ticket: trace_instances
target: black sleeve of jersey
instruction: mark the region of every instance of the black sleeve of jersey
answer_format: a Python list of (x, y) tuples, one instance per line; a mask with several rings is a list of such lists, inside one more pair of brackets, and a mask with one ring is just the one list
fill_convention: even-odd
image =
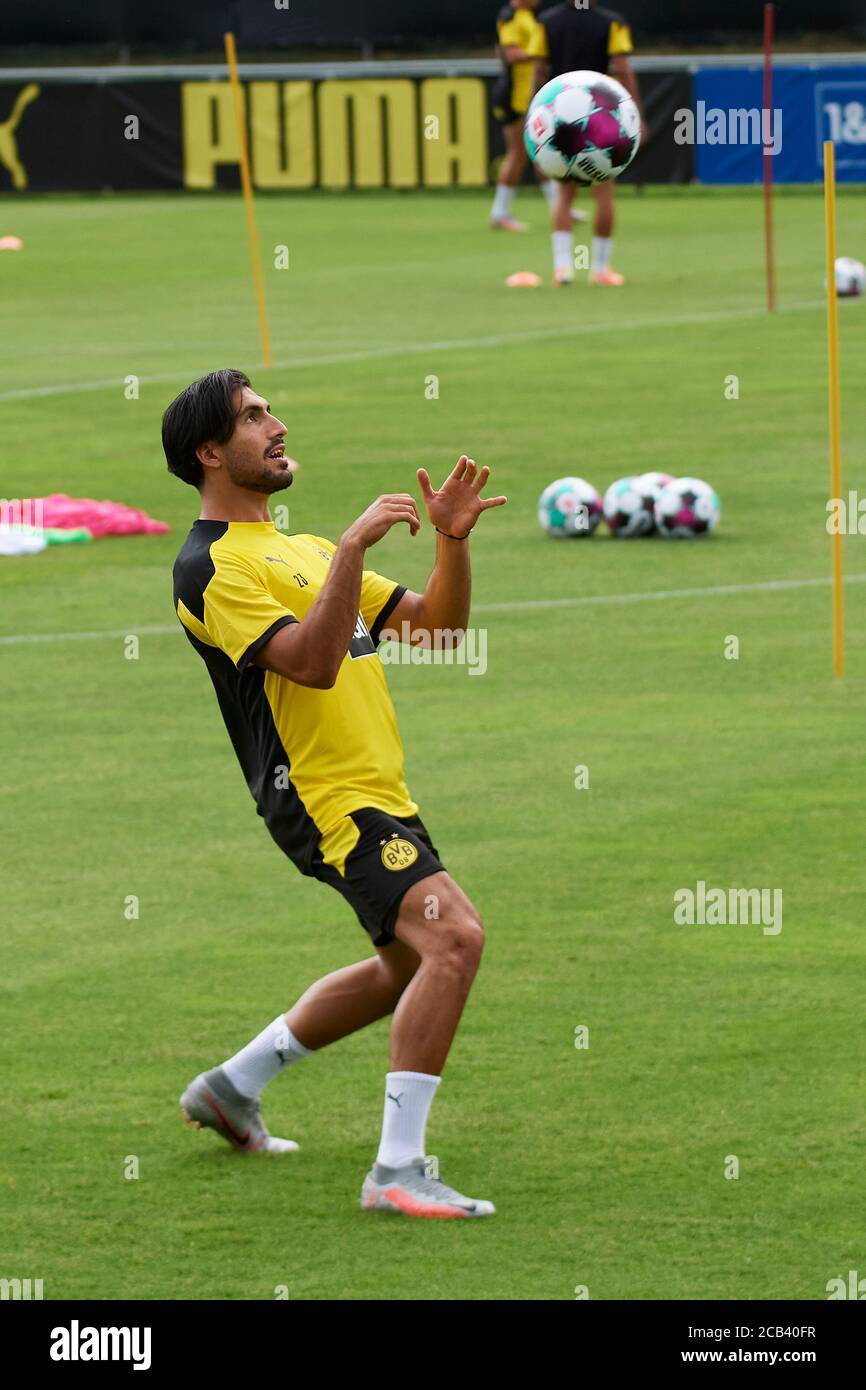
[(381, 632), (387, 620), (405, 593), (406, 586), (397, 585), (379, 613), (370, 630), (370, 635), (374, 645), (378, 645), (381, 639)]
[(237, 669), (242, 672), (275, 634), (285, 626), (299, 621), (292, 615), (286, 614), (273, 622), (268, 629), (257, 638), (245, 651), (237, 664)]

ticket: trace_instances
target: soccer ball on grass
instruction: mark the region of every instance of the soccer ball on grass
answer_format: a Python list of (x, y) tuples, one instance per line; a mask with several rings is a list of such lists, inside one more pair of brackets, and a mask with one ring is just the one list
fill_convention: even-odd
[(648, 535), (655, 530), (654, 509), (661, 488), (649, 481), (650, 474), (642, 477), (630, 476), (619, 479), (610, 485), (604, 496), (603, 509), (606, 524), (614, 536), (624, 538)]
[(602, 514), (602, 504), (600, 495), (594, 487), (584, 479), (570, 477), (557, 480), (546, 488), (539, 499), (538, 508), (539, 523), (549, 536), (556, 538), (572, 538), (589, 537), (598, 525)]
[(835, 260), (835, 276), (836, 292), (838, 297), (858, 297), (866, 293), (866, 268), (860, 261), (847, 257), (840, 257)]
[(666, 538), (692, 538), (707, 535), (715, 529), (720, 517), (720, 503), (715, 491), (706, 483), (696, 478), (686, 477), (675, 479), (663, 488), (655, 504), (655, 521), (659, 533)]

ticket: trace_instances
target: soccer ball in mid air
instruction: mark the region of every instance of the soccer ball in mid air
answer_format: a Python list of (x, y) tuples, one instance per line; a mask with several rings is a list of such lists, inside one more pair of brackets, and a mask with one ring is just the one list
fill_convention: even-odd
[(650, 534), (655, 528), (654, 511), (655, 503), (660, 493), (660, 488), (649, 481), (651, 474), (642, 477), (632, 476), (619, 479), (610, 485), (604, 496), (603, 509), (606, 524), (614, 536), (628, 538)]
[(715, 529), (720, 517), (720, 503), (715, 491), (706, 483), (696, 478), (686, 477), (675, 479), (663, 488), (655, 504), (655, 521), (659, 533), (666, 538), (691, 538), (707, 535)]
[(554, 481), (543, 491), (538, 504), (538, 518), (541, 526), (551, 537), (566, 538), (589, 537), (598, 525), (602, 514), (602, 502), (599, 494), (593, 486), (584, 479), (572, 477)]
[(641, 120), (637, 105), (624, 86), (611, 77), (589, 70), (581, 70), (554, 78), (539, 90), (530, 104), (524, 127), (524, 141), (532, 161), (544, 177), (593, 184), (605, 182), (620, 176), (634, 158), (640, 144)]
[(866, 267), (860, 262), (854, 259), (846, 257), (840, 257), (835, 260), (835, 274), (836, 292), (838, 297), (858, 297), (866, 293)]

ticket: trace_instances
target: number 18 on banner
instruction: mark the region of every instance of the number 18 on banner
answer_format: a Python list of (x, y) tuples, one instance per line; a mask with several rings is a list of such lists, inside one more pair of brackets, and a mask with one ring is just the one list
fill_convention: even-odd
[(820, 82), (816, 86), (818, 141), (817, 158), (822, 166), (824, 142), (831, 141), (835, 148), (836, 172), (850, 179), (858, 175), (866, 180), (866, 78)]

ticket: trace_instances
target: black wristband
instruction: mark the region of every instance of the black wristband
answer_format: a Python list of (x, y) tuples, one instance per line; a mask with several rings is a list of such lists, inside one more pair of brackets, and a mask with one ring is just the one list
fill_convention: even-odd
[(470, 531), (463, 536), (455, 536), (450, 533), (442, 531), (441, 528), (436, 527), (437, 532), (451, 539), (454, 539), (460, 541), (467, 539), (471, 532), (475, 528), (470, 528)]

